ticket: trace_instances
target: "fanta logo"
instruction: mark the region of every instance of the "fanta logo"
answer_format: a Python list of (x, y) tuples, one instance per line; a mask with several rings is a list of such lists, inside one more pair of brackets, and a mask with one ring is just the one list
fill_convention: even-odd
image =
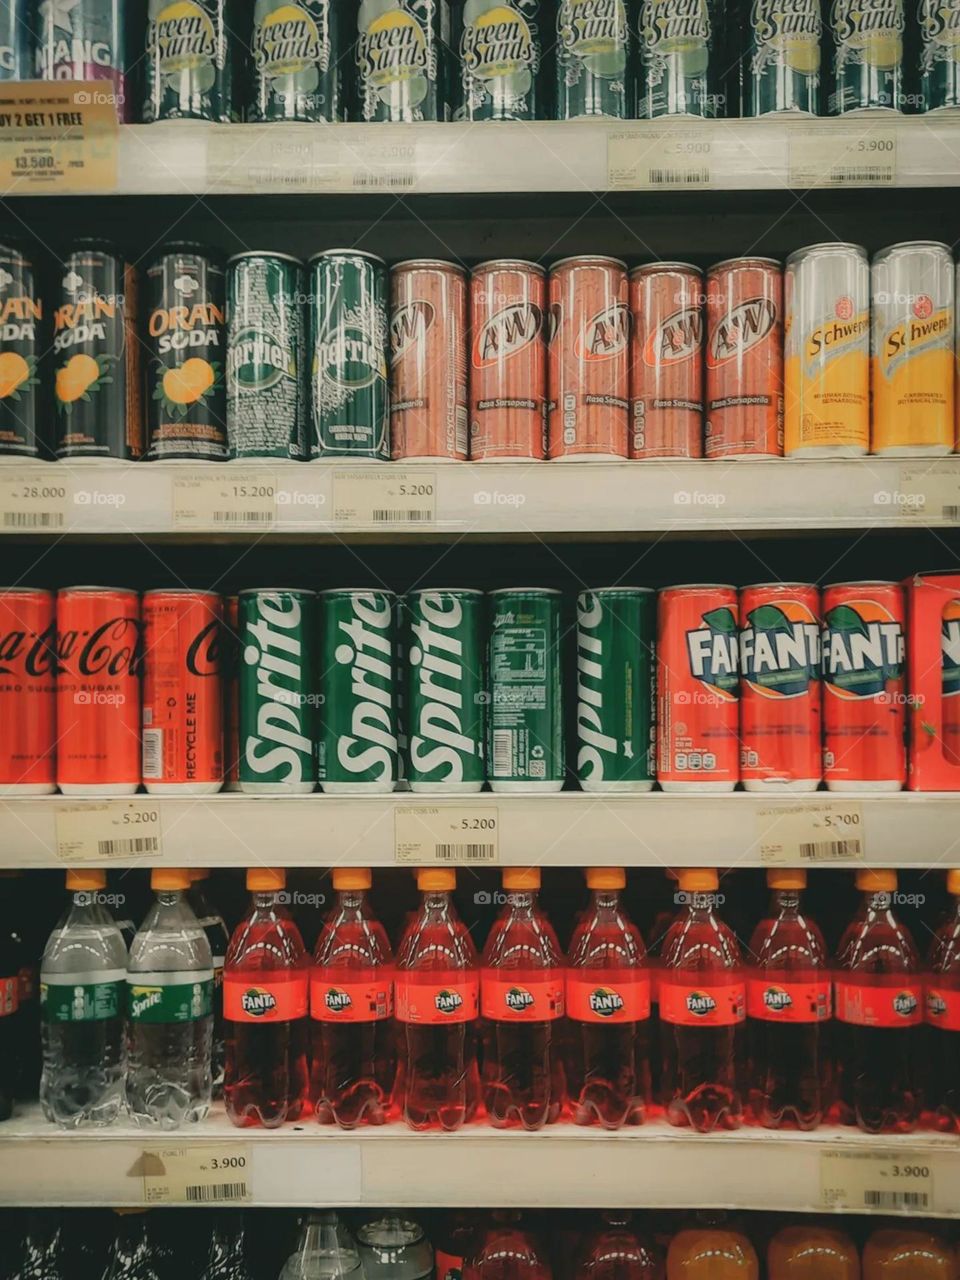
[(511, 3), (493, 4), (477, 13), (478, 5), (468, 5), (461, 40), (461, 57), (464, 68), (473, 75), (483, 80), (516, 75), (526, 69), (536, 70), (539, 60), (539, 51), (530, 25)]
[(756, 297), (744, 301), (733, 308), (720, 319), (711, 333), (707, 355), (707, 362), (710, 367), (716, 367), (731, 359), (741, 356), (766, 338), (775, 328), (778, 318), (777, 307), (770, 298)]
[(738, 682), (738, 651), (737, 624), (732, 609), (721, 606), (702, 615), (704, 626), (687, 631), (686, 636), (689, 667), (692, 676), (731, 698), (736, 697)]
[(434, 1003), (438, 1012), (448, 1014), (455, 1012), (463, 1006), (463, 998), (459, 992), (446, 989), (444, 989), (436, 993)]
[(329, 66), (329, 43), (327, 37), (327, 8), (325, 3), (321, 8), (319, 25), (301, 5), (284, 2), (255, 25), (251, 46), (254, 64), (261, 73), (269, 77), (281, 77), (299, 75), (318, 65), (324, 72)]
[(524, 988), (515, 985), (507, 990), (504, 997), (507, 1007), (514, 1012), (524, 1012), (534, 1006), (535, 1000), (531, 992)]
[(948, 1010), (948, 1006), (946, 1001), (940, 993), (936, 992), (929, 992), (927, 996), (927, 1012), (932, 1017), (941, 1017), (946, 1014)]
[(352, 1006), (352, 1000), (349, 994), (344, 990), (331, 987), (327, 989), (324, 995), (324, 1002), (327, 1009), (332, 1012), (339, 1013), (349, 1010)]
[(539, 307), (531, 303), (521, 301), (512, 303), (504, 307), (483, 324), (473, 343), (472, 361), (476, 368), (488, 367), (513, 356), (533, 342), (542, 331), (543, 313)]
[(629, 336), (630, 312), (625, 304), (615, 303), (593, 316), (587, 323), (576, 339), (575, 350), (578, 357), (588, 361), (598, 361), (613, 357), (626, 349)]
[(711, 995), (695, 991), (687, 994), (685, 1004), (689, 1013), (699, 1017), (705, 1017), (717, 1011), (717, 1005), (715, 1000)]
[(911, 992), (900, 992), (893, 998), (893, 1006), (894, 1010), (899, 1016), (908, 1017), (914, 1014), (918, 1007), (918, 1002), (916, 996)]
[(618, 992), (609, 988), (599, 987), (591, 992), (588, 1000), (590, 1011), (602, 1017), (610, 1017), (624, 1009), (624, 1000)]
[(747, 624), (740, 633), (740, 663), (742, 676), (756, 692), (768, 697), (791, 697), (803, 695), (820, 676), (820, 629), (817, 620), (808, 607), (799, 601), (786, 600), (774, 605), (762, 605), (748, 613)]
[(421, 774), (441, 770), (440, 781), (463, 781), (465, 757), (480, 756), (480, 742), (466, 733), (464, 686), (466, 675), (462, 642), (457, 633), (463, 622), (463, 607), (459, 600), (439, 593), (425, 593), (417, 598), (419, 614), (410, 627), (414, 641), (409, 648), (407, 659), (415, 679), (419, 697), (416, 720), (411, 727), (410, 750), (412, 764)]
[(960, 694), (960, 600), (953, 600), (945, 607), (941, 628), (942, 678), (942, 692), (944, 696), (951, 697)]
[(393, 312), (390, 331), (392, 356), (396, 360), (412, 346), (422, 343), (434, 322), (435, 310), (432, 304), (425, 300), (417, 299), (399, 307)]
[(640, 18), (640, 33), (645, 59), (658, 54), (661, 46), (674, 41), (680, 49), (691, 49), (708, 42), (711, 34), (710, 16), (706, 0), (643, 0)]
[(826, 612), (822, 637), (823, 676), (831, 691), (843, 697), (875, 697), (885, 691), (888, 682), (902, 679), (905, 649), (902, 624), (893, 618), (885, 608), (874, 601), (865, 599), (836, 606)]
[(278, 771), (278, 780), (303, 781), (313, 750), (313, 739), (304, 733), (304, 712), (299, 701), (303, 678), (303, 657), (299, 634), (302, 612), (299, 600), (295, 596), (270, 592), (256, 597), (257, 616), (245, 623), (242, 639), (244, 665), (255, 668), (257, 712), (255, 730), (247, 734), (242, 744), (243, 757), (248, 767), (257, 775)]
[(266, 1016), (276, 1011), (277, 1007), (276, 997), (269, 991), (261, 988), (251, 987), (242, 993), (241, 1000), (241, 1008), (243, 1012), (250, 1016), (257, 1018)]
[(393, 606), (390, 598), (374, 592), (361, 592), (350, 597), (351, 617), (337, 622), (337, 642), (332, 653), (336, 666), (349, 668), (350, 731), (340, 734), (336, 745), (337, 759), (341, 767), (351, 774), (365, 774), (367, 780), (393, 779), (397, 749), (394, 719)]
[(702, 313), (700, 307), (687, 307), (679, 310), (664, 319), (649, 335), (643, 347), (643, 359), (645, 364), (654, 368), (681, 362), (699, 354), (702, 338)]
[(792, 997), (785, 989), (774, 986), (770, 986), (763, 991), (763, 1006), (773, 1012), (779, 1013), (791, 1008), (793, 1004)]

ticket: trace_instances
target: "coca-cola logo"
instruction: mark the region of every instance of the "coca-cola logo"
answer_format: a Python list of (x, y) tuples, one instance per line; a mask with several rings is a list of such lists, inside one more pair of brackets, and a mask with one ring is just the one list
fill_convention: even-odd
[(199, 677), (209, 677), (219, 674), (222, 648), (221, 643), (221, 627), (218, 619), (213, 619), (194, 637), (187, 650), (186, 665), (189, 672)]
[(702, 313), (699, 307), (684, 307), (663, 319), (648, 336), (643, 349), (643, 360), (648, 366), (656, 368), (684, 361), (697, 354), (700, 350), (702, 335)]
[(72, 660), (82, 640), (82, 645), (76, 658), (76, 670), (79, 675), (86, 676), (105, 674), (115, 677), (136, 674), (140, 657), (141, 625), (138, 619), (119, 617), (108, 620), (91, 632), (67, 631), (60, 633), (58, 640), (58, 653), (62, 663)]
[(488, 367), (515, 355), (535, 340), (542, 332), (543, 316), (541, 308), (532, 303), (522, 300), (507, 305), (490, 317), (481, 327), (474, 340), (472, 362), (476, 368)]
[(777, 322), (778, 314), (777, 307), (771, 299), (763, 297), (755, 297), (746, 300), (732, 308), (719, 320), (710, 334), (707, 361), (710, 366), (714, 367), (742, 354), (754, 347), (770, 334)]
[(0, 636), (0, 674), (24, 674), (33, 678), (56, 673), (56, 628), (52, 622), (43, 632), (12, 631)]
[(625, 304), (617, 302), (611, 304), (590, 318), (576, 339), (575, 356), (586, 361), (599, 361), (609, 359), (625, 350), (629, 339), (630, 312)]

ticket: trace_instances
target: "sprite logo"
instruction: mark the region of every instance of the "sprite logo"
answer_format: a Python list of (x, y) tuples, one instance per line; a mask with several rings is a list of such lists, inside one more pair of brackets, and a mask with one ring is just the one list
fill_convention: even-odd
[(454, 1013), (463, 1006), (463, 999), (459, 992), (447, 989), (443, 989), (436, 993), (434, 1003), (438, 1012), (445, 1014)]
[(407, 657), (414, 674), (416, 701), (415, 722), (411, 725), (410, 748), (411, 764), (420, 773), (440, 772), (438, 780), (446, 782), (464, 781), (464, 758), (479, 755), (479, 743), (464, 732), (464, 688), (465, 676), (463, 644), (457, 633), (463, 622), (463, 606), (459, 600), (439, 593), (424, 593), (410, 604), (420, 612), (410, 627), (412, 638)]
[(244, 1013), (255, 1018), (263, 1017), (275, 1012), (277, 1008), (277, 1002), (275, 996), (267, 989), (252, 987), (243, 992), (241, 999), (241, 1007)]
[(717, 1003), (712, 996), (706, 993), (696, 991), (692, 991), (685, 997), (685, 1004), (688, 1012), (698, 1017), (705, 1017), (717, 1011)]
[(504, 998), (507, 1006), (512, 1012), (522, 1013), (532, 1008), (535, 1004), (535, 1000), (531, 992), (522, 987), (516, 986), (507, 989)]
[(838, 605), (826, 612), (822, 635), (823, 677), (832, 692), (846, 698), (875, 697), (884, 692), (889, 682), (902, 680), (905, 648), (902, 624), (893, 618), (883, 606), (867, 599)]
[(732, 609), (723, 606), (704, 613), (701, 620), (704, 626), (687, 631), (686, 636), (688, 660), (691, 676), (730, 698), (737, 697), (738, 679), (738, 653), (737, 624)]
[(591, 992), (588, 1000), (590, 1011), (602, 1017), (610, 1017), (624, 1009), (624, 1001), (618, 992), (609, 988), (599, 987)]
[(788, 992), (782, 988), (771, 985), (764, 990), (762, 999), (764, 1007), (774, 1013), (780, 1013), (791, 1008), (793, 1004), (792, 998)]
[[(604, 617), (602, 601), (595, 595), (587, 592), (579, 594), (577, 605), (577, 726), (579, 745), (577, 763), (578, 771), (587, 772), (592, 781), (603, 781), (605, 757), (616, 757), (621, 748), (621, 742), (604, 730), (604, 659), (602, 635), (600, 629)], [(622, 745), (623, 755), (632, 757), (632, 743), (626, 740)]]
[(392, 638), (393, 607), (391, 599), (372, 592), (354, 593), (349, 600), (351, 617), (337, 620), (337, 637), (341, 641), (333, 648), (336, 665), (349, 669), (351, 703), (350, 730), (339, 734), (336, 745), (338, 763), (349, 774), (369, 774), (371, 780), (392, 779), (398, 745), (395, 731), (393, 647)]
[(302, 651), (300, 632), (302, 609), (297, 597), (276, 593), (264, 593), (256, 597), (257, 619), (245, 625), (243, 657), (245, 665), (255, 668), (257, 713), (255, 733), (247, 735), (243, 743), (244, 760), (254, 774), (266, 774), (278, 771), (278, 780), (305, 781), (305, 762), (312, 757), (313, 743), (305, 734), (301, 701), (305, 656)]
[(144, 1013), (153, 1008), (160, 1006), (162, 1002), (163, 993), (161, 988), (145, 988), (133, 986), (130, 991), (130, 1017), (135, 1020), (143, 1017)]
[(750, 611), (740, 635), (740, 661), (742, 678), (758, 693), (767, 697), (794, 697), (804, 695), (820, 676), (820, 628), (815, 616), (805, 604), (795, 600), (784, 600), (776, 604), (764, 604)]
[(329, 988), (324, 995), (324, 1002), (328, 1010), (335, 1013), (340, 1013), (349, 1010), (352, 1006), (352, 1000), (349, 994), (345, 990), (334, 988)]
[(316, 68), (326, 71), (329, 67), (328, 6), (324, 0), (316, 19), (301, 4), (291, 3), (278, 4), (255, 23), (251, 47), (254, 64), (263, 75), (274, 78), (308, 74), (313, 70), (316, 79)]
[(910, 1017), (915, 1013), (918, 1007), (918, 1002), (916, 997), (913, 992), (905, 991), (897, 994), (893, 1000), (893, 1009), (900, 1017)]
[(240, 392), (258, 392), (272, 388), (284, 378), (297, 379), (296, 361), (293, 351), (264, 331), (250, 328), (241, 331), (231, 340), (227, 357), (227, 373)]

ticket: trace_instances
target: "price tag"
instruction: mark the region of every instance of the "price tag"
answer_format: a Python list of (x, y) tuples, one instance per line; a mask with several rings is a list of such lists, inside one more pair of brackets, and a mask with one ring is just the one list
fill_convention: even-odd
[(175, 528), (198, 529), (226, 529), (244, 527), (267, 529), (275, 525), (277, 512), (276, 495), (276, 476), (261, 470), (243, 471), (231, 470), (173, 478), (173, 523)]
[(328, 137), (310, 136), (309, 128), (285, 128), (279, 136), (275, 129), (247, 125), (240, 131), (224, 131), (207, 153), (207, 180), (211, 186), (233, 191), (305, 191), (341, 189), (349, 185), (349, 174), (340, 163), (339, 152)]
[(343, 170), (352, 173), (352, 188), (359, 191), (403, 191), (412, 189), (417, 183), (417, 159), (416, 132), (408, 128), (393, 126), (386, 141), (340, 142), (340, 163)]
[(901, 470), (900, 487), (897, 491), (879, 490), (874, 499), (877, 507), (890, 506), (890, 513), (906, 518), (931, 519), (960, 523), (960, 465), (952, 459), (942, 458), (918, 466), (906, 467)]
[(768, 864), (792, 864), (812, 862), (851, 861), (863, 860), (866, 856), (862, 807), (859, 803), (833, 800), (788, 803), (781, 806), (760, 808), (757, 812), (757, 837), (761, 862)]
[(664, 131), (639, 128), (611, 133), (608, 137), (607, 162), (609, 189), (639, 189), (711, 187), (713, 179), (713, 142), (692, 130), (684, 129)]
[(789, 138), (789, 186), (795, 189), (828, 186), (892, 185), (897, 180), (897, 133), (893, 128), (866, 122), (856, 128), (841, 128), (830, 122), (829, 126), (806, 131), (791, 131)]
[(908, 1149), (902, 1152), (851, 1150), (829, 1150), (822, 1153), (820, 1162), (821, 1204), (824, 1208), (857, 1212), (865, 1211), (922, 1213), (934, 1208), (934, 1163), (930, 1153), (912, 1154)]
[(67, 525), (68, 497), (68, 485), (61, 479), (51, 477), (50, 469), (43, 469), (42, 474), (37, 472), (0, 474), (0, 532), (26, 532), (64, 529)]
[(55, 809), (56, 825), (57, 857), (69, 865), (86, 862), (143, 857), (159, 857), (162, 853), (162, 840), (160, 810), (156, 802), (114, 800), (83, 805), (57, 805)]
[(251, 1201), (252, 1156), (250, 1146), (228, 1141), (216, 1144), (145, 1148), (139, 1165), (143, 1183), (143, 1199), (148, 1204), (215, 1204), (242, 1203)]
[(398, 807), (395, 811), (395, 860), (399, 863), (423, 865), (473, 865), (496, 864), (499, 860), (499, 814), (496, 805), (478, 804), (453, 807), (414, 805)]
[(29, 81), (21, 83), (4, 82), (0, 94), (0, 181), (7, 195), (18, 194), (111, 191), (117, 187), (117, 164), (119, 129), (115, 99), (109, 82), (49, 82)]
[(408, 471), (386, 466), (354, 471), (335, 471), (333, 478), (334, 522), (377, 526), (385, 524), (419, 524), (435, 522), (437, 503), (437, 477), (435, 471)]

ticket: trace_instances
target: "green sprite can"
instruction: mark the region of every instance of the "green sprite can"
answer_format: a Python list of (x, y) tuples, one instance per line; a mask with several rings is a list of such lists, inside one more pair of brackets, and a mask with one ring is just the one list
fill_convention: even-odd
[(321, 715), (318, 777), (324, 793), (385, 793), (393, 791), (398, 779), (398, 739), (396, 629), (396, 597), (390, 591), (340, 589), (321, 592)]
[(743, 25), (746, 41), (742, 70), (743, 88), (743, 115), (753, 117), (785, 112), (808, 115), (818, 115), (820, 100), (820, 73), (822, 29), (820, 0), (746, 0)]
[(388, 272), (382, 258), (356, 250), (329, 250), (311, 259), (310, 391), (312, 428), (311, 453), (313, 457), (340, 457), (386, 461), (390, 460), (388, 358)]
[(235, 103), (236, 59), (240, 43), (235, 29), (228, 25), (228, 0), (149, 0), (145, 63), (145, 93), (143, 119), (145, 123), (174, 119), (196, 119), (214, 122), (229, 122), (237, 118)]
[(345, 119), (343, 82), (344, 50), (341, 44), (345, 30), (336, 0), (255, 0), (250, 48), (251, 86), (247, 118), (259, 122), (285, 121), (336, 122)]
[(561, 592), (537, 587), (492, 591), (489, 649), (491, 704), (489, 719), (491, 788), (494, 792), (562, 790), (564, 779), (564, 757), (560, 626)]
[(868, 5), (861, 0), (833, 0), (829, 7), (826, 64), (828, 76), (828, 109), (831, 116), (871, 110), (900, 110), (905, 99), (904, 66), (905, 0), (873, 0)]
[(724, 59), (723, 0), (640, 0), (638, 29), (639, 55), (636, 114), (640, 119), (678, 115), (710, 118), (724, 115)]
[(927, 112), (960, 107), (960, 0), (919, 0), (917, 13), (919, 32), (919, 110)]
[(227, 430), (230, 458), (271, 458), (301, 460), (307, 459), (303, 315), (304, 269), (300, 260), (281, 253), (248, 252), (231, 258), (227, 265)]
[(552, 7), (538, 0), (455, 0), (451, 49), (457, 65), (454, 94), (454, 117), (459, 120), (534, 120), (548, 117), (550, 78), (548, 71), (548, 54), (553, 44)]
[(617, 587), (580, 592), (577, 601), (577, 775), (584, 792), (644, 792), (653, 788), (655, 739), (654, 700), (655, 595), (650, 589)]
[(408, 735), (406, 773), (412, 792), (440, 790), (457, 795), (481, 791), (485, 778), (484, 753), (484, 725), (486, 704), (484, 646), (484, 597), (481, 591), (461, 589), (411, 591), (404, 599), (402, 648), (405, 662), (405, 713)]
[(560, 0), (557, 10), (556, 79), (556, 118), (562, 120), (586, 117), (629, 118), (633, 108), (633, 81), (634, 71), (633, 30), (629, 17), (627, 0)]
[(356, 105), (353, 115), (359, 121), (396, 122), (441, 121), (449, 119), (446, 89), (446, 64), (450, 33), (449, 0), (361, 0), (356, 16)]
[(317, 596), (309, 590), (243, 590), (239, 595), (239, 620), (241, 665), (239, 679), (239, 779), (241, 792), (255, 794), (297, 794), (313, 792), (316, 784), (316, 630)]

